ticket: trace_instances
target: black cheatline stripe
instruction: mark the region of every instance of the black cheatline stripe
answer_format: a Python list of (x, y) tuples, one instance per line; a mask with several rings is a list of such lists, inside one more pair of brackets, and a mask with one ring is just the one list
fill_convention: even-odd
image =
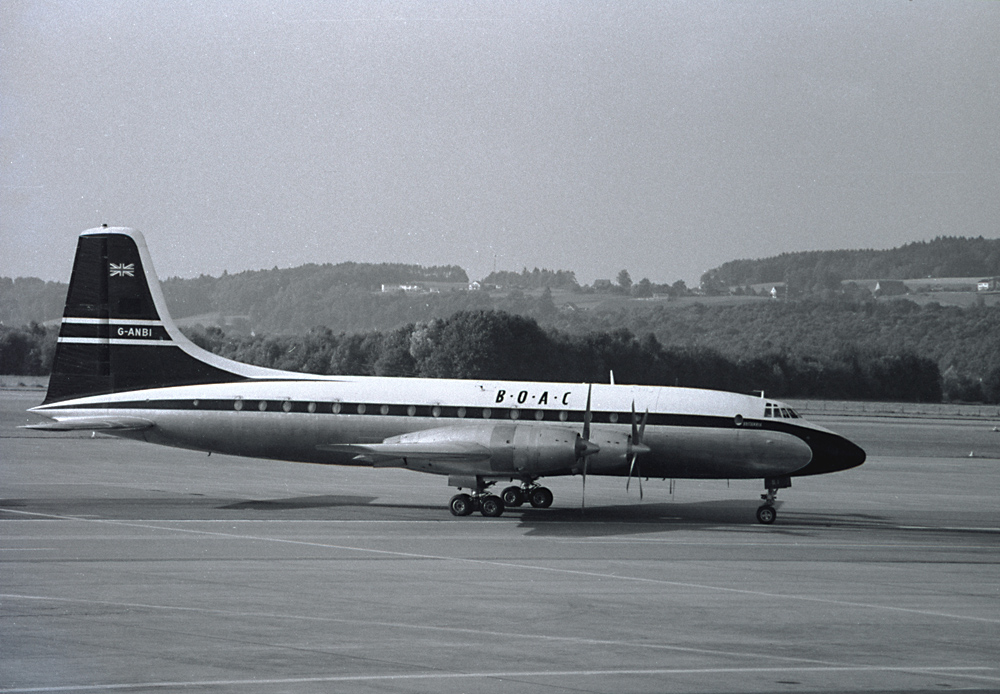
[[(392, 404), (364, 402), (309, 401), (241, 398), (237, 399), (183, 399), (135, 401), (73, 405), (72, 409), (139, 409), (197, 411), (228, 411), (320, 414), (324, 415), (385, 416), (500, 421), (546, 422), (555, 424), (582, 423), (584, 419), (584, 410), (544, 410), (503, 407), (453, 406), (418, 404)], [(737, 425), (734, 418), (714, 415), (648, 413), (647, 426), (696, 427), (778, 431), (798, 436), (800, 428), (782, 420), (744, 419), (742, 425)], [(630, 425), (632, 412), (592, 411), (592, 424)], [(536, 417), (537, 412), (542, 412), (542, 420)]]

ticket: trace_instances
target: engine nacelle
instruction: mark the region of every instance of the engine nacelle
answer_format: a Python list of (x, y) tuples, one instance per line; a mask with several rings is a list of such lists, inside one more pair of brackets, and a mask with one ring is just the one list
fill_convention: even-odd
[(498, 422), (446, 427), (416, 432), (386, 439), (386, 443), (474, 443), (489, 449), (488, 469), (466, 469), (477, 474), (543, 475), (573, 469), (580, 446), (580, 436), (574, 429), (515, 422), (503, 423)]

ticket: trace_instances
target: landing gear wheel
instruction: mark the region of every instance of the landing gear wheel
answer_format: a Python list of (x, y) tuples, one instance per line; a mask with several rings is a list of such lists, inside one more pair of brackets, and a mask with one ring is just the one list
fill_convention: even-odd
[(762, 505), (757, 509), (756, 514), (757, 520), (762, 524), (772, 524), (776, 518), (776, 511), (772, 506), (766, 505)]
[(542, 487), (538, 487), (531, 491), (529, 495), (529, 501), (532, 506), (536, 508), (548, 508), (553, 502), (553, 494), (548, 488)]
[(487, 495), (480, 500), (479, 504), (482, 515), (488, 517), (498, 517), (502, 515), (504, 511), (504, 502), (500, 497), (493, 495)]
[(475, 506), (471, 497), (466, 494), (459, 494), (452, 497), (449, 504), (449, 508), (452, 514), (456, 516), (466, 516), (473, 513)]
[(510, 486), (502, 490), (501, 497), (506, 507), (520, 507), (525, 501), (524, 495), (519, 487), (514, 486)]

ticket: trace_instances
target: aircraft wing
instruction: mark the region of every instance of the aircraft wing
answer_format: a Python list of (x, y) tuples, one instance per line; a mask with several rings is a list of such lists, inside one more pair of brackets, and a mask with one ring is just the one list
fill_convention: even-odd
[(490, 450), (483, 445), (469, 441), (428, 441), (426, 442), (399, 442), (364, 444), (323, 444), (316, 446), (319, 450), (343, 453), (353, 453), (356, 460), (376, 464), (405, 459), (459, 462), (477, 462), (490, 458)]
[(110, 417), (99, 417), (75, 417), (24, 426), (18, 428), (48, 431), (77, 431), (81, 430), (92, 431), (103, 430), (130, 431), (146, 429), (153, 426), (153, 422), (141, 418), (124, 416)]

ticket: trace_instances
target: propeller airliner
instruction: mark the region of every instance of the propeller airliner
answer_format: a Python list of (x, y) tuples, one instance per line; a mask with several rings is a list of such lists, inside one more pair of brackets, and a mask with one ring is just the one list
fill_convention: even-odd
[[(791, 477), (831, 473), (863, 464), (866, 452), (845, 438), (800, 417), (786, 404), (764, 397), (684, 387), (315, 375), (282, 371), (231, 361), (202, 349), (185, 337), (170, 317), (143, 236), (133, 229), (100, 227), (80, 234), (46, 399), (31, 411), (51, 420), (29, 427), (46, 431), (90, 430), (156, 444), (232, 455), (321, 464), (402, 468), (445, 476), (460, 492), (448, 504), (453, 515), (500, 516), (508, 506), (550, 507), (553, 493), (537, 481), (543, 477), (580, 474), (585, 488), (587, 475), (625, 477), (627, 483), (644, 478), (763, 479), (766, 492), (756, 514), (759, 523), (774, 523), (776, 491), (791, 486)], [(489, 488), (502, 481), (512, 483), (496, 495)]]

